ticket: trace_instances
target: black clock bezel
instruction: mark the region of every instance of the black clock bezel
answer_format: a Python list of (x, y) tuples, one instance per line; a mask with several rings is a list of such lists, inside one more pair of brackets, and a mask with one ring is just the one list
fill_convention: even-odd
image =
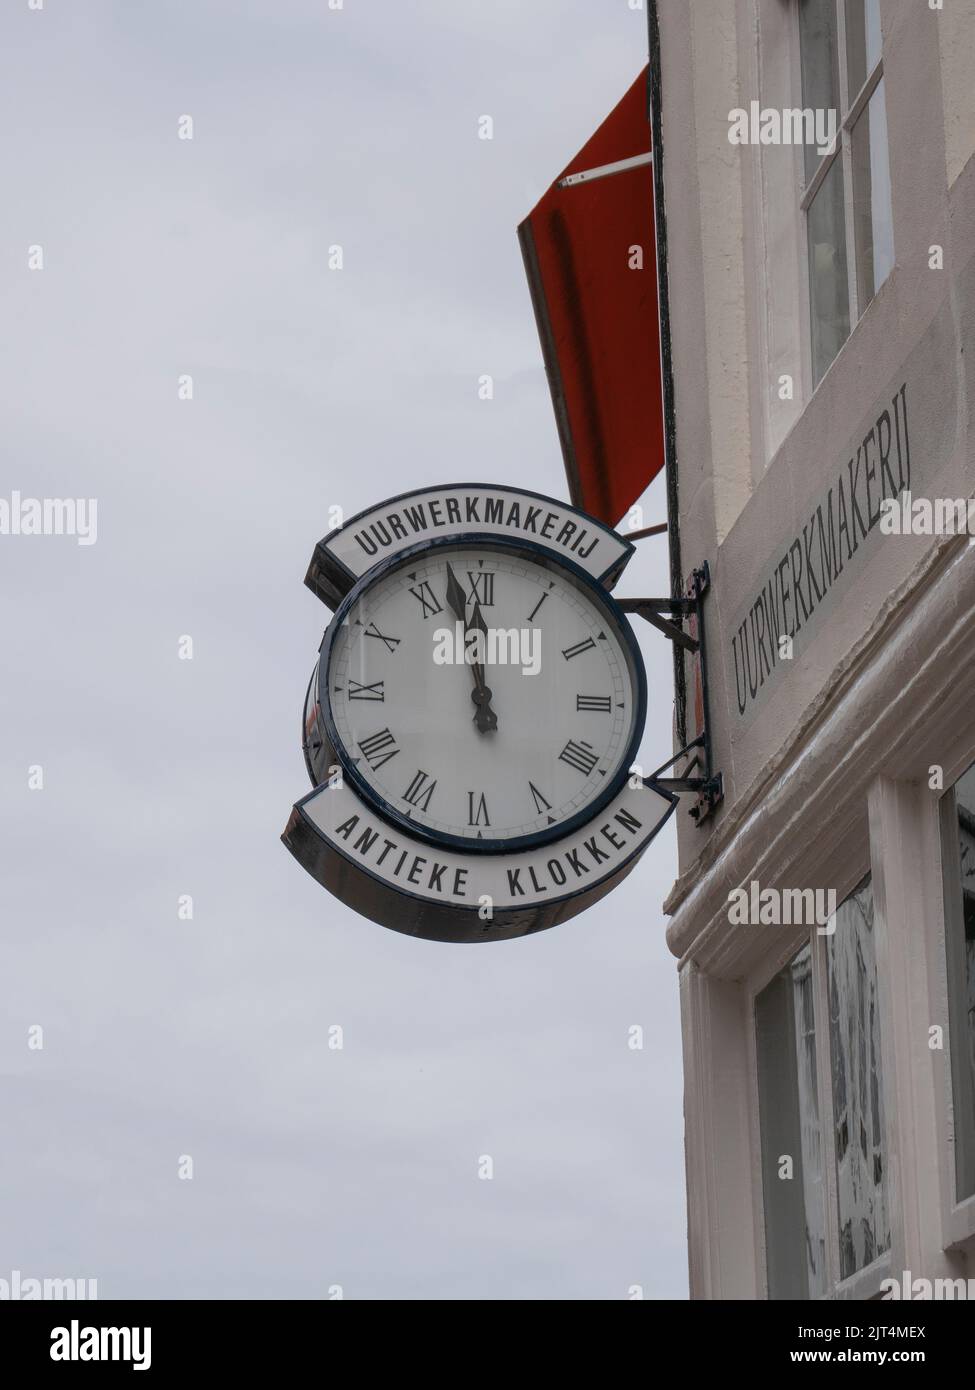
[[(614, 799), (626, 781), (643, 736), (647, 704), (646, 674), (642, 654), (626, 616), (608, 590), (575, 562), (527, 539), (487, 536), (478, 532), (447, 536), (419, 543), (383, 560), (365, 573), (342, 599), (324, 635), (317, 669), (319, 709), (327, 738), (345, 776), (360, 797), (400, 831), (433, 846), (477, 854), (500, 854), (526, 851), (563, 838), (597, 817), (600, 811)], [(636, 696), (636, 711), (631, 736), (617, 772), (605, 783), (597, 796), (572, 817), (543, 830), (504, 839), (471, 839), (423, 826), (382, 797), (362, 775), (339, 735), (332, 712), (329, 674), (333, 642), (359, 597), (389, 574), (432, 552), (472, 548), (490, 549), (529, 556), (542, 568), (568, 574), (592, 599), (613, 626), (625, 655), (630, 660)]]

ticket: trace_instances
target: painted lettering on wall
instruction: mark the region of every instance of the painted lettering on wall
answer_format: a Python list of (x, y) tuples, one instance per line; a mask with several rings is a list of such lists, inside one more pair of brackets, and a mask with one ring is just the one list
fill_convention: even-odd
[(784, 546), (731, 638), (738, 714), (744, 716), (781, 661), (795, 649), (796, 640), (880, 521), (884, 499), (898, 496), (912, 485), (906, 387), (906, 381), (883, 409), (797, 535)]

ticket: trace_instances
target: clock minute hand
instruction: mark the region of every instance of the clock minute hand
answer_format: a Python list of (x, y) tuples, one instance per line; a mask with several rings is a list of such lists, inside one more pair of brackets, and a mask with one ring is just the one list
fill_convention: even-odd
[[(497, 716), (491, 707), (492, 692), (485, 683), (483, 663), (471, 663), (475, 686), (471, 697), (477, 708), (474, 718), (480, 733), (495, 731), (498, 726)], [(467, 626), (467, 631), (480, 631), (486, 638), (487, 628), (482, 615), (479, 603), (475, 600), (470, 622)]]
[[(462, 585), (457, 579), (451, 565), (446, 562), (447, 577), (446, 598), (449, 606), (464, 626), (465, 646), (468, 633), (477, 629), (486, 635), (486, 629), (479, 603), (475, 602), (469, 623), (466, 616), (467, 597)], [(481, 733), (493, 731), (498, 727), (497, 717), (490, 705), (492, 693), (485, 683), (482, 663), (470, 663), (474, 682), (472, 699), (477, 707), (474, 719)]]

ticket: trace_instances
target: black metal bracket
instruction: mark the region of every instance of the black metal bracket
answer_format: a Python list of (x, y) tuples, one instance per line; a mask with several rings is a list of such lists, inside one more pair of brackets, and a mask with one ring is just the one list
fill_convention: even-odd
[[(710, 570), (707, 562), (694, 571), (684, 598), (637, 598), (616, 600), (623, 611), (642, 617), (678, 647), (697, 656), (700, 663), (703, 722), (702, 733), (685, 745), (652, 774), (651, 780), (665, 790), (678, 793), (696, 793), (697, 798), (689, 813), (699, 826), (709, 817), (723, 798), (723, 775), (713, 769), (709, 713), (709, 700), (703, 600), (710, 587)], [(679, 777), (662, 777), (661, 774), (685, 757), (689, 760)], [(694, 636), (684, 630), (683, 623), (692, 617), (694, 621)]]

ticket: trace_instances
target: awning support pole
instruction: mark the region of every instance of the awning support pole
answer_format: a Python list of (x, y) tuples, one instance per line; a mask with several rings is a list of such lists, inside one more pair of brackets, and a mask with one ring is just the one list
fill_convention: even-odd
[(652, 151), (571, 174), (558, 181), (558, 188), (564, 188), (575, 186), (636, 168), (652, 164)]

